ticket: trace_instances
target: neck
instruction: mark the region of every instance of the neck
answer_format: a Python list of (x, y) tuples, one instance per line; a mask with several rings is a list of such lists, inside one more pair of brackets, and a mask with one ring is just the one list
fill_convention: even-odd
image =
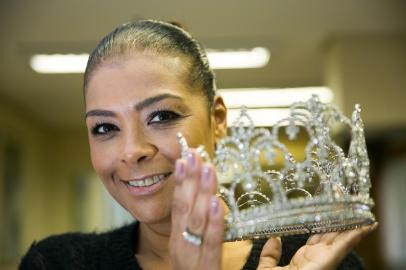
[(168, 246), (171, 229), (171, 224), (168, 222), (157, 224), (146, 224), (141, 222), (139, 226), (137, 254), (158, 260), (166, 261), (169, 257), (169, 250)]
[[(139, 223), (138, 238), (136, 252), (137, 259), (141, 260), (145, 258), (149, 262), (153, 261), (157, 263), (166, 263), (170, 262), (169, 249), (169, 240), (171, 232), (171, 221), (169, 216), (168, 220), (159, 223), (153, 224), (148, 224), (141, 222)], [(221, 200), (226, 214), (229, 212), (227, 205)]]

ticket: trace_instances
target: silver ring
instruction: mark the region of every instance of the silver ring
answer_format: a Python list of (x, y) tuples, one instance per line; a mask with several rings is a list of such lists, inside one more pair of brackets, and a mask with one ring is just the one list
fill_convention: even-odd
[(183, 237), (185, 241), (191, 244), (196, 246), (200, 246), (201, 245), (203, 241), (202, 236), (198, 235), (193, 233), (186, 227), (182, 234)]

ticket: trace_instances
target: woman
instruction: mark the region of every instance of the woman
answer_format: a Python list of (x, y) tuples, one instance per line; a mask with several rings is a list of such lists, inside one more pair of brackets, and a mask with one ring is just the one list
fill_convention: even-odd
[(342, 263), (339, 269), (363, 267), (355, 255), (347, 255), (361, 238), (377, 225), (351, 231), (313, 235), (309, 237), (271, 238), (265, 242), (260, 240), (222, 243), (224, 204), (215, 196), (216, 180), (213, 167), (203, 163), (195, 151), (191, 151), (186, 160), (180, 159), (180, 147), (175, 134), (181, 131), (191, 147), (204, 145), (209, 154), (213, 154), (216, 142), (226, 134), (226, 110), (222, 98), (215, 94), (215, 81), (203, 49), (188, 33), (176, 26), (162, 22), (146, 20), (131, 23), (118, 27), (101, 41), (90, 56), (84, 77), (84, 92), (86, 108), (86, 123), (88, 130), (92, 164), (109, 193), (136, 219), (136, 223), (102, 234), (67, 234), (48, 238), (32, 246), (20, 265), (21, 269), (242, 269), (277, 269), (277, 264), (286, 265), (286, 269), (334, 269)]

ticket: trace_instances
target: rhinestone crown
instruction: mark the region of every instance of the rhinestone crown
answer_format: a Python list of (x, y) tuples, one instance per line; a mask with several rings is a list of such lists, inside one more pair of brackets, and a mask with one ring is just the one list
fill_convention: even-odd
[[(347, 118), (334, 105), (321, 103), (316, 95), (306, 102), (293, 103), (290, 109), (290, 116), (277, 122), (271, 129), (255, 128), (252, 121), (245, 108), (241, 110), (239, 118), (232, 124), (230, 136), (223, 138), (217, 145), (212, 162), (202, 146), (197, 149), (205, 161), (215, 164), (219, 184), (218, 190), (231, 211), (225, 216), (225, 230), (224, 241), (230, 241), (278, 235), (327, 232), (350, 229), (374, 222), (374, 216), (371, 211), (374, 203), (369, 194), (371, 186), (369, 174), (369, 163), (359, 105), (356, 105), (351, 119)], [(288, 140), (294, 140), (302, 129), (307, 131), (309, 140), (305, 148), (305, 157), (303, 161), (295, 160), (285, 144), (280, 141), (280, 130), (285, 129)], [(332, 125), (340, 123), (350, 128), (351, 138), (347, 155), (331, 138)], [(186, 157), (189, 148), (184, 136), (177, 134), (182, 148), (182, 158)], [(278, 154), (283, 160), (283, 165), (278, 166), (276, 161)]]

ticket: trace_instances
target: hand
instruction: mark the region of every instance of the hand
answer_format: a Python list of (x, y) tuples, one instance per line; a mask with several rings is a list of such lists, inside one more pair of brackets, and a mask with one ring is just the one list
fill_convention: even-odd
[(291, 260), (290, 264), (284, 267), (278, 267), (277, 265), (281, 256), (281, 242), (280, 238), (270, 238), (265, 245), (262, 251), (259, 264), (258, 269), (279, 270), (297, 269), (306, 270), (325, 270), (336, 269), (340, 263), (353, 248), (358, 244), (360, 240), (377, 227), (378, 223), (377, 223), (352, 230), (312, 235), (308, 240), (307, 243), (298, 250)]
[[(200, 156), (193, 150), (191, 150), (187, 160), (179, 159), (176, 163), (176, 170), (175, 174), (176, 184), (173, 197), (172, 214), (172, 229), (169, 246), (170, 250), (172, 269), (220, 269), (221, 265), (221, 252), (223, 237), (224, 217), (223, 219), (224, 211), (219, 199), (215, 196), (216, 186), (216, 178), (214, 168), (212, 165), (202, 163)], [(182, 235), (186, 228), (192, 233), (203, 238), (202, 245), (197, 245), (187, 242)]]

